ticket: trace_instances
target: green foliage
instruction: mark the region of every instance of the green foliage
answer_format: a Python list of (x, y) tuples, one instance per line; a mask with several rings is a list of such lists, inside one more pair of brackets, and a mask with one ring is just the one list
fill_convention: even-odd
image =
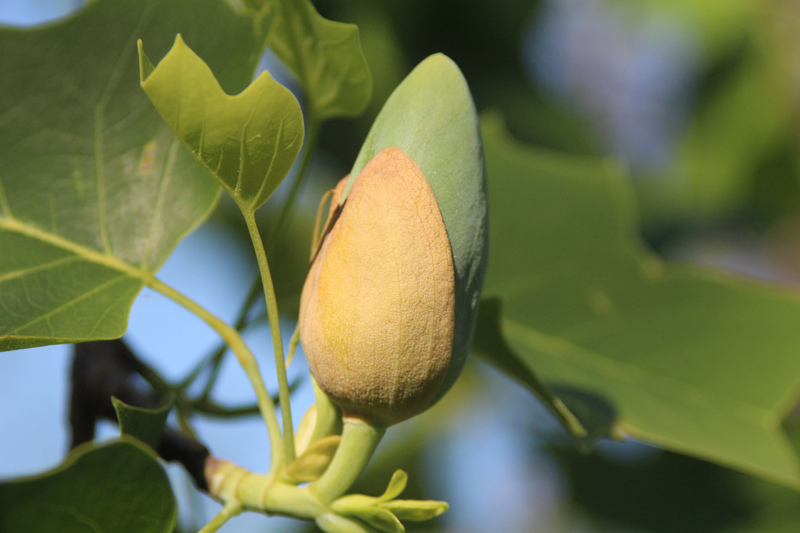
[(258, 0), (269, 8), (274, 19), (268, 38), (268, 44), (278, 57), (297, 75), (305, 92), (312, 114), (317, 121), (335, 117), (351, 117), (359, 115), (369, 103), (372, 93), (372, 79), (359, 42), (358, 28), (354, 25), (331, 21), (321, 17), (309, 0)]
[(435, 194), (450, 241), (454, 262), (456, 290), (456, 318), (452, 359), (439, 396), (444, 394), (462, 370), (469, 350), (488, 253), (488, 221), (485, 177), (479, 126), (469, 89), (458, 67), (445, 55), (435, 54), (422, 61), (397, 88), (383, 107), (363, 145), (350, 173), (350, 178), (340, 201), (345, 200), (353, 181), (372, 157), (387, 147), (397, 147), (406, 152), (421, 169)]
[(403, 470), (397, 470), (393, 475), (384, 493), (378, 497), (371, 497), (359, 494), (354, 494), (342, 497), (331, 505), (331, 509), (343, 515), (360, 519), (376, 529), (386, 533), (401, 533), (406, 530), (400, 521), (426, 521), (441, 515), (448, 509), (448, 504), (440, 501), (398, 500), (394, 499), (405, 490), (409, 478)]
[(574, 404), (569, 407), (539, 378), (531, 367), (525, 364), (508, 345), (501, 330), (501, 301), (496, 298), (487, 298), (482, 301), (476, 327), (475, 336), (472, 349), (475, 354), (490, 360), (493, 365), (530, 390), (557, 419), (575, 440), (576, 444), (584, 451), (588, 451), (593, 442), (602, 437), (615, 437), (613, 425), (613, 415), (603, 416), (603, 412), (599, 410), (588, 412), (579, 420), (570, 408), (580, 413), (581, 406)]
[(570, 483), (569, 505), (601, 524), (607, 524), (615, 529), (659, 533), (706, 533), (724, 530), (734, 524), (741, 523), (754, 515), (755, 506), (741, 491), (742, 480), (751, 480), (788, 493), (798, 494), (795, 491), (720, 467), (715, 464), (670, 452), (656, 450), (630, 461), (619, 461), (617, 457), (599, 453), (584, 455), (563, 447), (550, 448)]
[(0, 71), (0, 117), (0, 250), (0, 351), (51, 344), (120, 337), (126, 329), (129, 308), (140, 289), (165, 260), (180, 239), (206, 218), (215, 204), (219, 189), (189, 154), (185, 153), (138, 86), (138, 65), (135, 48), (136, 38), (143, 38), (159, 54), (180, 31), (220, 74), (221, 84), (229, 91), (240, 92), (252, 78), (262, 45), (256, 38), (251, 20), (233, 12), (225, 3), (215, 0), (106, 0), (89, 5), (76, 15), (57, 23), (32, 30), (0, 29)]
[(389, 511), (396, 516), (397, 519), (403, 521), (426, 521), (441, 515), (448, 510), (449, 506), (446, 502), (438, 501), (397, 500), (392, 501), (380, 504), (380, 507)]
[(674, 168), (669, 168), (669, 175), (639, 181), (636, 185), (646, 216), (657, 219), (706, 219), (730, 212), (745, 201), (756, 171), (765, 158), (770, 157), (790, 130), (792, 117), (797, 106), (786, 57), (789, 52), (776, 47), (771, 41), (781, 42), (772, 26), (755, 19), (749, 22), (744, 35), (738, 34), (740, 40), (727, 44), (725, 56), (712, 65), (712, 74), (682, 139)]
[(613, 167), (599, 160), (576, 158), (523, 146), (510, 139), (497, 115), (489, 115), (482, 121), (492, 204), (492, 259), (484, 296), (502, 298), (501, 331), (520, 362), (541, 377), (588, 427), (596, 415), (601, 425), (612, 422), (611, 429), (664, 447), (710, 460), (796, 487), (800, 485), (798, 458), (781, 428), (781, 418), (792, 408), (800, 390), (800, 362), (795, 353), (800, 341), (800, 300), (784, 291), (684, 266), (666, 265), (642, 247), (636, 236), (635, 216), (628, 188)]
[[(252, 82), (255, 67), (267, 43), (300, 80), (309, 112), (308, 155), (314, 152), (320, 120), (359, 115), (371, 102), (372, 80), (355, 26), (324, 19), (309, 0), (103, 0), (90, 3), (75, 16), (32, 30), (0, 29), (0, 308), (0, 350), (121, 336), (134, 298), (153, 276), (180, 239), (204, 220), (217, 202), (219, 187), (205, 176), (205, 166), (249, 216), (270, 197), (295, 161), (304, 138), (303, 120), (297, 100), (266, 73)], [(523, 146), (512, 139), (496, 115), (483, 119), (492, 213), (492, 256), (473, 349), (538, 396), (585, 450), (599, 437), (633, 438), (799, 488), (800, 464), (781, 424), (800, 396), (800, 300), (790, 291), (664, 262), (641, 245), (630, 183), (610, 161)], [(788, 4), (747, 1), (640, 0), (633, 17), (673, 17), (699, 37), (705, 77), (672, 168), (634, 183), (648, 227), (654, 222), (683, 225), (740, 210), (764, 164), (781, 149), (788, 175), (798, 167), (793, 69), (796, 26), (774, 23), (791, 12)], [(453, 381), (466, 357), (488, 250), (483, 154), (475, 107), (461, 71), (449, 58), (438, 53), (423, 61), (389, 98), (352, 167), (351, 180), (383, 147), (399, 146), (419, 164), (434, 189), (451, 239), (462, 313), (449, 380)], [(518, 36), (529, 19), (530, 2), (401, 4), (323, 0), (316, 4), (325, 15), (339, 7), (372, 29), (372, 57), (380, 58), (384, 95), (405, 72), (405, 60), (445, 48), (465, 71), (481, 107), (498, 104), (512, 114), (512, 130), (541, 144), (585, 153), (596, 149), (580, 119), (542, 99), (518, 69)], [(799, 496), (793, 491), (672, 453), (660, 453), (649, 464), (621, 466), (600, 456), (582, 457), (557, 451), (570, 485), (570, 504), (595, 520), (656, 532), (776, 533), (797, 530)], [(165, 476), (151, 449), (157, 444), (170, 408), (141, 410), (114, 400), (123, 440), (74, 450), (60, 468), (40, 476), (0, 484), (0, 531), (172, 531), (176, 506)], [(361, 476), (374, 495), (405, 455), (414, 500), (397, 500), (409, 477), (397, 470), (383, 496), (346, 495), (306, 516), (328, 532), (404, 531), (401, 520), (428, 520), (446, 511), (447, 503), (428, 500), (421, 484), (420, 435), (382, 456), (383, 476)], [(287, 226), (302, 181), (299, 177), (272, 229), (269, 245), (281, 297), (291, 301), (305, 271), (310, 220)], [(280, 514), (299, 512), (296, 483), (316, 481), (335, 456), (338, 437), (327, 437), (269, 475), (248, 477), (276, 482)], [(321, 139), (324, 150), (350, 163), (364, 132), (347, 140), (335, 122)], [(193, 311), (221, 329), (251, 376), (260, 374), (237, 332), (195, 305)], [(186, 408), (231, 414), (208, 398), (213, 378), (201, 399)], [(269, 512), (265, 490), (255, 491), (245, 508)], [(139, 38), (160, 62), (157, 69), (134, 47)], [(459, 32), (472, 40), (460, 51), (451, 41)], [(274, 450), (281, 435), (274, 423), (270, 434)], [(273, 296), (270, 317), (275, 332), (278, 316)], [(260, 240), (251, 215), (248, 228)]]
[(265, 71), (244, 91), (236, 96), (226, 95), (207, 66), (185, 43), (179, 34), (172, 48), (154, 70), (145, 53), (140, 40), (141, 86), (166, 122), (189, 151), (236, 201), (241, 206), (254, 211), (268, 199), (288, 173), (302, 146), (304, 128), (300, 105), (290, 91), (278, 83)]
[(117, 415), (121, 434), (131, 436), (148, 445), (153, 449), (157, 448), (162, 433), (173, 404), (172, 398), (166, 401), (158, 409), (148, 409), (131, 406), (112, 396), (112, 402)]
[(84, 533), (88, 531), (106, 531), (118, 533), (169, 533), (174, 529), (176, 518), (176, 507), (167, 476), (151, 450), (134, 439), (125, 439), (98, 446), (87, 444), (75, 449), (60, 467), (41, 475), (0, 484), (0, 531), (25, 531), (71, 533)]

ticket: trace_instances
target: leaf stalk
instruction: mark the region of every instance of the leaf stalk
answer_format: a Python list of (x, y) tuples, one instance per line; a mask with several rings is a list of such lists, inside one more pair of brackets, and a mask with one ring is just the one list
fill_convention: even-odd
[(260, 372), (256, 358), (237, 331), (193, 300), (154, 277), (148, 280), (148, 286), (179, 304), (200, 318), (218, 333), (235, 354), (255, 390), (259, 407), (266, 424), (271, 445), (271, 456), (270, 471), (278, 471), (283, 465), (284, 458), (283, 449), (280, 445), (281, 433), (275, 410), (275, 405), (267, 391)]
[(282, 337), (280, 328), (278, 308), (272, 279), (266, 254), (252, 208), (240, 205), (243, 214), (253, 243), (262, 280), (273, 347), (274, 357), (279, 388), (279, 400), (283, 424), (284, 459), (286, 464), (293, 462), (295, 458), (294, 436), (290, 402), (290, 392), (286, 373)]
[(323, 475), (307, 488), (320, 500), (327, 504), (342, 496), (352, 485), (366, 466), (386, 431), (385, 427), (370, 424), (359, 419), (345, 419), (341, 442), (331, 463)]

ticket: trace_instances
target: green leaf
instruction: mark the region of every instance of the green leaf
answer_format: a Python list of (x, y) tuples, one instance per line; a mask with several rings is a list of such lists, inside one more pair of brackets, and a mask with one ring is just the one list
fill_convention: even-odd
[(356, 515), (364, 508), (369, 507), (379, 502), (377, 498), (360, 494), (348, 494), (348, 495), (341, 497), (331, 504), (331, 509), (340, 514), (345, 515)]
[(358, 28), (354, 25), (331, 21), (321, 17), (309, 0), (264, 0), (273, 11), (274, 17), (267, 43), (273, 51), (298, 77), (306, 94), (313, 116), (320, 120), (335, 117), (350, 117), (358, 115), (367, 107), (372, 94), (372, 78), (359, 42)]
[[(490, 360), (494, 365), (529, 389), (550, 411), (573, 437), (582, 450), (587, 450), (593, 441), (599, 438), (612, 436), (614, 420), (596, 416), (581, 416), (580, 419), (568, 408), (563, 399), (559, 397), (527, 366), (521, 362), (517, 354), (509, 348), (501, 332), (501, 301), (496, 298), (489, 298), (482, 301), (476, 326), (476, 332), (472, 349), (474, 353)], [(583, 424), (593, 424), (588, 430)]]
[(484, 295), (503, 298), (501, 327), (507, 343), (522, 364), (542, 378), (561, 398), (586, 405), (585, 413), (604, 412), (620, 433), (797, 487), (800, 483), (798, 459), (781, 427), (781, 419), (795, 403), (800, 392), (800, 327), (800, 301), (796, 293), (685, 266), (667, 265), (640, 245), (629, 186), (611, 166), (599, 160), (579, 158), (523, 146), (511, 139), (498, 116), (487, 115), (483, 125), (492, 207), (492, 260)]
[(0, 162), (0, 351), (51, 344), (115, 338), (125, 333), (130, 306), (143, 285), (161, 265), (180, 239), (207, 217), (217, 200), (219, 188), (178, 142), (141, 91), (135, 41), (141, 37), (161, 55), (180, 31), (221, 75), (222, 86), (231, 91), (241, 91), (252, 78), (263, 44), (255, 38), (252, 19), (237, 14), (224, 2), (217, 0), (105, 0), (89, 4), (74, 16), (33, 30), (0, 29)]
[(371, 526), (385, 533), (405, 533), (405, 528), (395, 515), (391, 512), (380, 507), (365, 507), (360, 509), (357, 515), (353, 515), (362, 520)]
[(288, 173), (300, 150), (304, 134), (303, 119), (299, 103), (289, 90), (278, 83), (265, 71), (246, 89), (235, 97), (225, 94), (206, 63), (193, 52), (178, 34), (172, 48), (154, 70), (144, 53), (142, 42), (138, 42), (141, 65), (141, 86), (163, 118), (190, 152), (234, 199), (242, 207), (254, 212), (268, 199)]
[(387, 502), (399, 496), (406, 488), (408, 480), (408, 475), (402, 470), (396, 470), (392, 476), (386, 490), (377, 500), (379, 502)]
[(681, 24), (685, 28), (692, 28), (693, 38), (698, 38), (701, 49), (697, 51), (704, 57), (718, 57), (737, 44), (749, 27), (761, 18), (752, 16), (761, 9), (757, 0), (707, 0), (700, 2), (689, 0), (634, 0), (652, 10), (648, 15), (654, 15), (671, 23)]
[(766, 158), (770, 157), (792, 131), (792, 115), (797, 106), (793, 84), (785, 59), (793, 56), (771, 42), (765, 44), (774, 29), (772, 25), (765, 25), (759, 32), (753, 31), (738, 63), (696, 110), (680, 146), (675, 167), (668, 175), (639, 180), (635, 184), (647, 219), (702, 219), (730, 212), (748, 199), (756, 173)]
[(455, 312), (456, 319), (451, 363), (438, 397), (446, 392), (461, 372), (468, 353), (478, 309), (480, 293), (485, 273), (488, 250), (488, 217), (483, 152), (477, 116), (467, 84), (455, 63), (443, 54), (435, 54), (422, 61), (397, 88), (388, 100), (371, 128), (354, 165), (341, 201), (345, 200), (353, 181), (372, 157), (387, 147), (397, 147), (406, 152), (422, 170), (435, 194), (449, 237), (454, 260), (456, 289)]
[(395, 500), (385, 503), (380, 503), (380, 507), (390, 511), (398, 519), (402, 521), (426, 521), (441, 515), (449, 509), (448, 503), (441, 501), (426, 500), (422, 501), (416, 500)]
[(332, 435), (316, 441), (312, 444), (293, 462), (285, 467), (283, 473), (286, 478), (296, 483), (312, 482), (319, 478), (325, 471), (330, 463), (341, 441), (341, 436), (337, 435)]
[(121, 434), (131, 436), (148, 445), (153, 449), (157, 448), (168, 416), (173, 406), (174, 397), (170, 397), (158, 409), (148, 409), (131, 406), (112, 396), (112, 401), (120, 427)]
[(151, 451), (145, 446), (131, 438), (99, 446), (88, 443), (73, 450), (62, 465), (51, 471), (41, 475), (0, 484), (0, 531), (17, 532), (35, 532), (84, 533), (88, 532), (141, 533), (171, 533), (176, 523), (176, 504), (165, 472)]

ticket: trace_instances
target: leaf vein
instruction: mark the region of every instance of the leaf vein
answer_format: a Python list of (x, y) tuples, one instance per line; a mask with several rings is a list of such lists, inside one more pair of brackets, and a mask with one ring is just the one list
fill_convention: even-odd
[(165, 201), (167, 187), (171, 181), (175, 161), (177, 157), (177, 150), (181, 144), (174, 135), (164, 166), (157, 195), (156, 204), (151, 220), (146, 247), (142, 255), (142, 259), (139, 267), (144, 270), (147, 266), (148, 256), (155, 240), (156, 230), (162, 214)]
[(44, 271), (77, 261), (83, 260), (78, 256), (72, 256), (63, 258), (47, 263), (6, 273), (0, 276), (0, 284), (32, 273)]
[(125, 281), (128, 276), (119, 276), (105, 282), (89, 291), (81, 294), (77, 297), (24, 324), (23, 324), (12, 330), (8, 333), (14, 334), (15, 333), (20, 334), (20, 330), (31, 326), (43, 320), (47, 321), (53, 335), (55, 335), (55, 330), (50, 322), (50, 318), (61, 311), (69, 308), (75, 305), (79, 302), (107, 289), (109, 287), (120, 281)]
[(629, 378), (634, 377), (640, 381), (665, 384), (667, 393), (681, 400), (673, 391), (678, 390), (685, 392), (691, 398), (702, 400), (705, 405), (711, 404), (710, 398), (719, 398), (731, 403), (744, 418), (757, 421), (759, 425), (769, 427), (774, 416), (768, 409), (750, 404), (744, 401), (701, 388), (672, 377), (659, 374), (645, 368), (618, 361), (597, 352), (591, 352), (592, 358), (587, 358), (587, 350), (563, 339), (559, 339), (535, 330), (508, 318), (503, 318), (504, 330), (513, 336), (517, 336), (526, 344), (536, 350), (551, 356), (568, 359), (587, 368), (594, 368), (618, 380), (621, 375)]
[(2, 176), (0, 176), (0, 206), (3, 210), (3, 216), (7, 218), (13, 218), (13, 214), (11, 210), (10, 206), (6, 192)]

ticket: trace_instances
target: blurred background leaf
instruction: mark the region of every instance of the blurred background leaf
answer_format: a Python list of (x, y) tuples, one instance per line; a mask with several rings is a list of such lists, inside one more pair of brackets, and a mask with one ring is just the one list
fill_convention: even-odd
[(369, 103), (372, 92), (372, 78), (359, 42), (359, 31), (357, 26), (325, 19), (319, 14), (310, 0), (256, 0), (271, 8), (271, 13), (276, 19), (268, 37), (268, 44), (275, 53), (299, 78), (308, 102), (308, 106), (316, 121), (335, 117), (350, 117), (359, 115)]
[(665, 265), (638, 242), (631, 191), (618, 172), (601, 160), (579, 158), (527, 147), (511, 139), (497, 114), (486, 114), (482, 122), (492, 207), (492, 258), (483, 297), (503, 297), (501, 328), (507, 341), (523, 363), (543, 378), (568, 406), (583, 397), (587, 412), (597, 411), (596, 403), (612, 412), (617, 432), (753, 473), (800, 488), (800, 460), (779, 425), (800, 394), (800, 363), (796, 348), (800, 343), (800, 300), (795, 294), (682, 266)]
[(0, 484), (0, 530), (12, 532), (21, 531), (58, 532), (112, 531), (122, 533), (170, 533), (175, 525), (176, 511), (175, 502), (166, 474), (153, 453), (135, 439), (129, 439), (98, 446), (86, 444), (73, 451), (62, 465), (53, 471), (34, 477)]

